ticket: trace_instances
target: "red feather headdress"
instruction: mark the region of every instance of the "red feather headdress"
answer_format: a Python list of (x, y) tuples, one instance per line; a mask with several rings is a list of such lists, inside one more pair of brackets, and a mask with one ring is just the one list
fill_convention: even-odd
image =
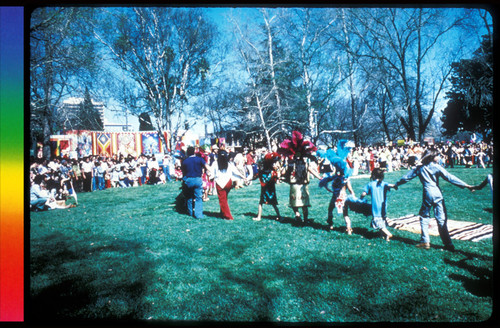
[(301, 133), (297, 131), (293, 131), (291, 140), (286, 138), (280, 145), (280, 149), (279, 147), (278, 151), (280, 154), (289, 158), (298, 157), (311, 157), (313, 152), (315, 152), (317, 149), (313, 143), (307, 140), (303, 140), (303, 137)]
[(276, 161), (280, 159), (280, 155), (279, 154), (275, 152), (270, 152), (272, 153), (267, 153), (264, 157), (264, 161), (268, 161), (272, 162)]

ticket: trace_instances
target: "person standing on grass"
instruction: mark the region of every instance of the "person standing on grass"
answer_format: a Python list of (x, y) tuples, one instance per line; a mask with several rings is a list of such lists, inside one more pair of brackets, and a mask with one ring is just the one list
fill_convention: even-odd
[(84, 161), (81, 165), (83, 181), (83, 191), (87, 192), (91, 192), (92, 190), (93, 169), (93, 164), (90, 160), (90, 156), (87, 156)]
[(276, 152), (266, 154), (263, 160), (262, 164), (262, 168), (259, 172), (259, 179), (261, 186), (261, 191), (257, 217), (252, 219), (256, 221), (261, 221), (263, 203), (264, 204), (272, 205), (277, 215), (277, 220), (282, 222), (282, 219), (278, 208), (278, 204), (275, 186), (280, 177), (279, 170), (279, 156)]
[(221, 150), (218, 155), (217, 159), (216, 164), (213, 168), (214, 182), (215, 182), (220, 208), (222, 218), (228, 220), (234, 220), (230, 210), (228, 203), (228, 195), (233, 186), (232, 178), (235, 177), (240, 179), (246, 182), (246, 179), (234, 165), (234, 164), (229, 161), (229, 155), (227, 151)]
[(183, 192), (186, 199), (186, 203), (189, 215), (199, 219), (203, 219), (203, 202), (202, 198), (203, 192), (203, 185), (202, 178), (203, 170), (209, 171), (209, 169), (205, 161), (202, 157), (196, 156), (194, 147), (191, 146), (187, 148), (187, 157), (182, 162), (181, 166), (183, 177)]
[(250, 181), (250, 184), (253, 179), (253, 165), (255, 164), (254, 153), (253, 149), (251, 149), (247, 152), (246, 157), (246, 161), (245, 165), (247, 174), (248, 181)]
[(455, 176), (451, 174), (444, 168), (438, 164), (440, 157), (440, 153), (434, 149), (430, 148), (425, 151), (422, 158), (416, 167), (412, 169), (395, 184), (396, 188), (419, 176), (423, 189), (423, 195), (422, 204), (419, 212), (421, 229), (421, 237), (420, 241), (416, 246), (420, 248), (430, 249), (430, 238), (428, 233), (431, 207), (433, 209), (438, 225), (438, 230), (445, 250), (454, 251), (455, 249), (452, 243), (447, 226), (447, 213), (443, 195), (439, 185), (439, 179), (440, 177), (454, 185), (474, 191), (474, 187), (464, 182)]
[[(350, 209), (355, 212), (363, 214), (367, 216), (372, 214), (372, 220), (371, 224), (372, 228), (382, 231), (384, 234), (386, 241), (390, 241), (392, 234), (388, 231), (386, 219), (387, 219), (387, 193), (391, 188), (395, 188), (397, 187), (384, 181), (384, 170), (380, 168), (375, 168), (372, 172), (371, 177), (371, 181), (365, 186), (359, 199), (352, 196), (347, 197), (344, 204), (343, 213), (345, 219), (350, 222), (348, 218), (348, 210)], [(371, 195), (371, 204), (364, 202), (363, 200), (366, 195)]]
[[(340, 140), (337, 145), (336, 149), (321, 150), (316, 153), (321, 158), (327, 159), (330, 163), (331, 170), (319, 183), (319, 187), (325, 187), (326, 190), (332, 193), (332, 197), (329, 204), (328, 211), (327, 223), (330, 230), (333, 230), (333, 212), (336, 207), (339, 214), (342, 214), (345, 201), (347, 195), (346, 190), (352, 195), (355, 195), (350, 182), (350, 178), (352, 170), (347, 163), (347, 157), (354, 145), (352, 142), (345, 140)], [(351, 221), (348, 216), (344, 216), (346, 227), (346, 231), (350, 236), (352, 233)]]
[(309, 191), (308, 187), (309, 181), (309, 173), (321, 180), (319, 175), (310, 165), (311, 160), (315, 161), (317, 159), (311, 154), (317, 150), (313, 143), (303, 139), (302, 134), (297, 131), (293, 131), (291, 139), (285, 139), (280, 145), (278, 152), (288, 158), (285, 168), (285, 179), (290, 185), (290, 206), (293, 210), (295, 215), (295, 219), (300, 222), (301, 220), (299, 209), (302, 209), (303, 219), (304, 223), (309, 223), (308, 212), (308, 208), (311, 206), (309, 198)]

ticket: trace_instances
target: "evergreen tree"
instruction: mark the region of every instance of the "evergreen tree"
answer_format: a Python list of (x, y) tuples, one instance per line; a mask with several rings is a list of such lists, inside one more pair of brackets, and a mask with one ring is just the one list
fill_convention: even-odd
[(81, 106), (80, 111), (80, 130), (104, 131), (103, 124), (100, 114), (98, 110), (94, 105), (91, 98), (88, 88), (86, 88), (85, 91), (84, 99), (80, 106)]
[(488, 140), (492, 138), (493, 112), (493, 49), (489, 38), (484, 37), (480, 47), (474, 54), (473, 59), (461, 60), (452, 64), (453, 72), (450, 80), (452, 84), (452, 90), (447, 93), (448, 103), (443, 112), (442, 120), (443, 134), (447, 136), (452, 136), (458, 132), (466, 131), (469, 132), (479, 132), (485, 135)]
[(156, 130), (154, 128), (149, 114), (145, 112), (144, 112), (139, 115), (139, 131), (152, 131)]

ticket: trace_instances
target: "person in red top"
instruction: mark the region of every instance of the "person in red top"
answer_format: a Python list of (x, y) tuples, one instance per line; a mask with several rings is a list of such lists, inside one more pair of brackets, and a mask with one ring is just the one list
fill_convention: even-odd
[(261, 221), (262, 214), (263, 204), (267, 204), (272, 205), (275, 211), (277, 216), (276, 220), (283, 221), (278, 208), (278, 204), (275, 186), (280, 177), (280, 158), (278, 153), (272, 152), (274, 153), (269, 153), (265, 156), (262, 164), (262, 168), (259, 172), (259, 179), (261, 186), (261, 191), (257, 217), (252, 219), (256, 221)]

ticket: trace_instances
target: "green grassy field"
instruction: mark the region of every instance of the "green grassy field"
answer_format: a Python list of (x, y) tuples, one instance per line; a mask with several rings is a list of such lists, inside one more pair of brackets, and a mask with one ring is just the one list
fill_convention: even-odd
[[(338, 217), (331, 232), (325, 228), (330, 193), (317, 187), (317, 179), (310, 184), (313, 205), (309, 214), (314, 223), (306, 225), (293, 223), (291, 209), (287, 207), (289, 187), (285, 182), (276, 186), (282, 215), (288, 219), (284, 223), (276, 222), (272, 206), (264, 206), (263, 221), (252, 221), (257, 212), (260, 188), (257, 182), (246, 188), (230, 191), (229, 202), (235, 221), (226, 221), (218, 218), (219, 207), (216, 195), (204, 204), (205, 219), (197, 220), (176, 211), (175, 201), (181, 183), (124, 189), (109, 189), (105, 191), (79, 194), (79, 207), (70, 209), (30, 214), (30, 285), (26, 316), (28, 322), (67, 320), (79, 322), (87, 320), (114, 320), (154, 322), (428, 322), (479, 322), (489, 319), (493, 310), (493, 241), (489, 239), (478, 242), (454, 241), (457, 253), (443, 251), (440, 238), (431, 236), (431, 250), (421, 250), (414, 246), (419, 240), (418, 234), (388, 228), (395, 236), (390, 243), (370, 228), (370, 218), (352, 213), (354, 234), (345, 235), (343, 219)], [(493, 224), (492, 197), (489, 187), (472, 193), (441, 181), (450, 219)], [(422, 188), (417, 178), (389, 193), (388, 216), (392, 218), (419, 212)], [(493, 170), (456, 168), (449, 171), (471, 184), (480, 183)], [(353, 189), (359, 195), (368, 178), (352, 179)], [(386, 182), (393, 183), (407, 171), (386, 173)]]

